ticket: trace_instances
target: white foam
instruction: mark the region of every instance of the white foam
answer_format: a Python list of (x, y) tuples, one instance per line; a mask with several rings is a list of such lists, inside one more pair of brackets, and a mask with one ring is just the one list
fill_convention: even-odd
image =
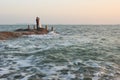
[(83, 61), (79, 59), (78, 59), (74, 61), (74, 64), (78, 65), (79, 63), (83, 63)]
[(50, 35), (60, 35), (55, 32), (55, 31), (51, 31), (47, 34)]
[(4, 68), (0, 68), (0, 77), (6, 74), (8, 74), (16, 71), (12, 70), (8, 70), (8, 67)]
[(89, 60), (90, 61), (85, 61), (84, 64), (90, 67), (100, 67), (98, 68), (102, 67), (97, 63), (95, 61)]
[(68, 72), (68, 74), (66, 78), (68, 80), (72, 79), (70, 78), (75, 78), (75, 75), (73, 74), (70, 73), (72, 72)]
[(53, 70), (58, 71), (63, 69), (67, 69), (67, 66), (54, 66)]
[(20, 80), (27, 80), (33, 75), (28, 75), (23, 78)]
[(30, 64), (30, 60), (18, 60), (17, 62), (16, 60), (18, 67), (29, 67), (33, 65)]
[(9, 79), (3, 78), (0, 79), (1, 80), (7, 80)]
[(92, 80), (99, 80), (99, 77), (92, 77)]
[(10, 71), (6, 69), (2, 69), (1, 71), (0, 69), (0, 76), (2, 76), (2, 75), (10, 73)]

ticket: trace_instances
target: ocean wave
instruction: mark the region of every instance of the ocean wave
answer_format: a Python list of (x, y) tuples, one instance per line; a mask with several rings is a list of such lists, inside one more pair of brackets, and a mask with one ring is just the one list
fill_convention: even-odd
[[(119, 51), (120, 53), (119, 30), (120, 30), (118, 25), (118, 27), (110, 27), (100, 26), (102, 27), (90, 26), (70, 26), (64, 27), (63, 25), (60, 29), (60, 27), (58, 28), (59, 32), (59, 34), (54, 32), (50, 32), (49, 34), (45, 35), (26, 35), (19, 38), (9, 40), (1, 41), (0, 42), (0, 79), (3, 80), (28, 80), (32, 79), (45, 80), (51, 80), (55, 79), (64, 80), (83, 80), (87, 79), (92, 80), (119, 80), (120, 72), (120, 56)], [(110, 33), (113, 32), (115, 33)]]

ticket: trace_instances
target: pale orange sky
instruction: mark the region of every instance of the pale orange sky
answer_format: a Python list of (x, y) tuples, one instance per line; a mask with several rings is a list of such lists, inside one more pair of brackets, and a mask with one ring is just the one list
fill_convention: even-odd
[(120, 0), (0, 0), (0, 24), (22, 24), (26, 23), (26, 24), (30, 23), (31, 24), (35, 23), (35, 17), (38, 16), (41, 18), (41, 22), (44, 24), (120, 24)]

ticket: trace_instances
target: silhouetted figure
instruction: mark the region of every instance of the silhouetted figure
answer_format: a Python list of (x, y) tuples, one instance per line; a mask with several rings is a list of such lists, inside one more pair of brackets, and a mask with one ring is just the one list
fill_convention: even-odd
[(41, 24), (39, 24), (40, 18), (38, 17), (36, 17), (36, 26), (38, 31), (40, 27), (39, 25)]
[(28, 30), (30, 30), (30, 25), (28, 25)]
[(51, 31), (54, 31), (54, 29), (55, 28), (51, 27)]
[(45, 29), (48, 30), (48, 25), (45, 25)]

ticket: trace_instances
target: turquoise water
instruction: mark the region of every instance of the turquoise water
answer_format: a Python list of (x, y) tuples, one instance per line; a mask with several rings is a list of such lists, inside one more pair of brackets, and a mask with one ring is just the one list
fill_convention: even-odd
[[(45, 35), (33, 35), (25, 36), (25, 35), (19, 38), (8, 40), (0, 41), (0, 80), (120, 80), (120, 30), (120, 26), (118, 25), (54, 25), (55, 32), (50, 32), (49, 34)], [(12, 31), (19, 28), (27, 28), (27, 26), (25, 25), (1, 25), (0, 27), (0, 31)], [(50, 24), (49, 27), (51, 27)]]

